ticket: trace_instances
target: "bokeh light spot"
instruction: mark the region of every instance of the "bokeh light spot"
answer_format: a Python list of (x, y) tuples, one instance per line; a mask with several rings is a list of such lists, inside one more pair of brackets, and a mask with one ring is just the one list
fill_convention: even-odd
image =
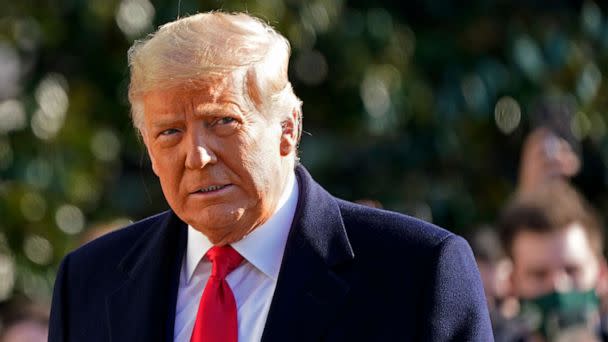
[(37, 158), (30, 161), (27, 166), (25, 172), (25, 178), (27, 183), (37, 188), (42, 189), (48, 187), (52, 179), (53, 173), (52, 167), (48, 161), (41, 158)]
[(592, 37), (596, 37), (600, 35), (602, 27), (602, 14), (600, 9), (598, 5), (592, 1), (585, 1), (581, 11), (581, 24), (584, 31)]
[(360, 95), (367, 113), (373, 117), (382, 117), (392, 108), (391, 91), (398, 89), (401, 85), (401, 79), (399, 71), (391, 65), (372, 65), (367, 69), (363, 80), (360, 86)]
[(360, 90), (360, 94), (367, 112), (374, 117), (379, 117), (384, 115), (390, 108), (391, 104), (390, 95), (385, 83), (376, 78), (370, 77), (366, 77), (361, 84)]
[(111, 161), (115, 160), (118, 156), (120, 152), (120, 141), (117, 135), (112, 130), (108, 129), (102, 129), (94, 134), (91, 140), (91, 149), (96, 158), (103, 161)]
[(540, 49), (534, 40), (526, 36), (524, 36), (517, 39), (514, 44), (514, 49), (513, 53), (516, 64), (520, 67), (527, 77), (533, 81), (538, 82), (543, 75), (545, 66)]
[(461, 83), (461, 89), (467, 105), (470, 109), (476, 112), (481, 113), (485, 111), (487, 114), (487, 91), (483, 81), (478, 75), (473, 74), (466, 77)]
[(302, 21), (307, 23), (314, 27), (315, 31), (321, 33), (325, 32), (328, 30), (330, 23), (330, 18), (328, 12), (323, 3), (316, 1), (308, 5), (304, 6), (301, 13)]
[(319, 51), (306, 51), (299, 54), (294, 64), (296, 76), (304, 83), (308, 85), (317, 85), (321, 83), (326, 79), (328, 72), (328, 66), (325, 58)]
[(46, 200), (39, 193), (35, 192), (27, 192), (21, 197), (20, 204), (20, 208), (23, 215), (25, 219), (31, 222), (37, 222), (43, 219), (46, 213), (47, 205)]
[(19, 287), (19, 291), (21, 291), (28, 297), (38, 301), (46, 301), (51, 296), (52, 290), (52, 284), (47, 277), (35, 272), (28, 268), (20, 268), (19, 270), (17, 283)]
[(152, 24), (155, 13), (155, 7), (147, 0), (122, 0), (119, 6), (116, 15), (116, 22), (119, 27), (126, 36), (132, 39), (141, 35), (152, 28)]
[(19, 77), (20, 79), (22, 65), (17, 52), (12, 46), (0, 41), (0, 98), (2, 99), (15, 96), (19, 90)]
[(66, 204), (58, 208), (55, 215), (55, 221), (58, 227), (64, 232), (71, 235), (80, 233), (84, 228), (85, 222), (85, 218), (81, 210), (77, 207), (73, 205)]
[(599, 68), (593, 63), (587, 63), (583, 69), (578, 79), (576, 87), (577, 94), (583, 103), (588, 103), (592, 101), (596, 96), (600, 87), (602, 80), (602, 74)]
[(516, 100), (511, 97), (507, 96), (500, 99), (496, 104), (494, 112), (494, 116), (496, 124), (500, 131), (505, 134), (509, 134), (513, 132), (519, 125), (521, 120), (521, 110), (520, 106)]
[(64, 188), (68, 195), (70, 201), (78, 203), (92, 203), (98, 200), (100, 194), (98, 181), (89, 174), (85, 172), (76, 172), (71, 176), (69, 181)]
[(27, 126), (27, 122), (25, 110), (22, 104), (18, 100), (11, 99), (0, 103), (0, 134), (18, 130), (22, 129)]
[(52, 259), (53, 255), (53, 248), (50, 242), (46, 239), (38, 235), (30, 235), (25, 238), (24, 242), (23, 247), (24, 252), (27, 258), (33, 262), (40, 265), (46, 265), (50, 263)]
[(35, 19), (31, 17), (27, 17), (19, 20), (15, 20), (13, 28), (13, 35), (19, 47), (25, 50), (31, 51), (36, 49), (39, 46), (42, 35), (39, 23)]
[(587, 115), (583, 112), (577, 112), (574, 116), (571, 121), (571, 128), (572, 132), (577, 139), (581, 140), (585, 138), (590, 133), (591, 129), (591, 121)]
[(0, 253), (0, 301), (6, 300), (12, 293), (14, 287), (15, 281), (15, 264), (13, 258), (6, 254)]
[(59, 117), (65, 115), (68, 108), (69, 102), (67, 93), (68, 87), (66, 78), (59, 74), (52, 73), (46, 76), (39, 84), (35, 92), (35, 98), (41, 109), (48, 115), (52, 117)]
[(310, 25), (305, 25), (301, 23), (293, 23), (288, 30), (288, 35), (292, 46), (300, 50), (310, 50), (314, 45), (316, 41), (316, 34)]
[(31, 121), (32, 131), (37, 137), (43, 140), (47, 140), (55, 137), (64, 124), (67, 110), (69, 105), (69, 101), (67, 93), (67, 82), (63, 76), (58, 74), (49, 74), (39, 84), (35, 92), (35, 97), (37, 102), (40, 107), (34, 114)]
[(390, 38), (389, 45), (387, 49), (387, 53), (390, 57), (393, 64), (400, 66), (405, 67), (415, 52), (416, 38), (415, 33), (408, 27), (399, 27), (399, 29), (394, 31)]

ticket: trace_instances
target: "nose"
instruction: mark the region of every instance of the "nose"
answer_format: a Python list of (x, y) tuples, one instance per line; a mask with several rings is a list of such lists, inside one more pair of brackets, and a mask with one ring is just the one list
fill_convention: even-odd
[(571, 290), (574, 286), (572, 278), (568, 274), (568, 273), (563, 270), (561, 271), (557, 271), (553, 274), (551, 279), (552, 285), (552, 289), (556, 292), (566, 292)]
[(196, 133), (191, 134), (189, 140), (187, 153), (186, 157), (185, 166), (189, 169), (199, 169), (203, 168), (208, 164), (217, 162), (217, 158), (215, 154), (209, 147), (202, 135), (195, 132)]

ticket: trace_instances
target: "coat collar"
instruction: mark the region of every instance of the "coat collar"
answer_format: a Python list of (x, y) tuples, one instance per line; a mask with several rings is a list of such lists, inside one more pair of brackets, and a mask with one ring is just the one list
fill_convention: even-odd
[(331, 320), (335, 316), (349, 289), (349, 285), (336, 271), (337, 266), (345, 264), (355, 258), (347, 236), (338, 205), (333, 197), (314, 181), (304, 167), (298, 165), (296, 172), (300, 189), (298, 204), (283, 258), (281, 269), (263, 335), (262, 341), (318, 340)]
[(173, 212), (169, 211), (160, 215), (137, 241), (120, 263), (117, 269), (125, 275), (125, 280), (119, 288), (105, 299), (109, 324), (110, 341), (145, 341), (173, 340), (173, 333), (176, 299), (179, 282), (179, 274), (187, 237), (186, 226)]

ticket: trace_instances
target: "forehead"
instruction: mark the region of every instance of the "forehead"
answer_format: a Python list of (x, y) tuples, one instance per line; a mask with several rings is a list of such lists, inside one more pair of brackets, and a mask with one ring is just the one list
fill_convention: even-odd
[(574, 223), (566, 227), (557, 231), (540, 233), (529, 230), (523, 230), (516, 235), (512, 245), (512, 254), (515, 267), (561, 267), (564, 265), (581, 264), (589, 264), (595, 257), (589, 238), (586, 233), (584, 228), (578, 223)]
[[(207, 105), (236, 106), (242, 111), (245, 105), (245, 99), (237, 77), (233, 74), (225, 77), (210, 77), (199, 81), (185, 82), (179, 85), (166, 89), (158, 89), (152, 90), (143, 95), (144, 112), (148, 114), (163, 114), (177, 112), (182, 113), (191, 111), (198, 112), (202, 112), (207, 109)], [(210, 106), (215, 108), (218, 106)]]

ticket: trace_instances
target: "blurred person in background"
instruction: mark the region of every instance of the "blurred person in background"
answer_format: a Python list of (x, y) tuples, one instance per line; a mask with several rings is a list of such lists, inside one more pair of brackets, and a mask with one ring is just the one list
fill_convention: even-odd
[(355, 203), (370, 207), (372, 208), (383, 209), (383, 206), (381, 202), (375, 199), (368, 198), (365, 198), (357, 200), (356, 199)]
[(567, 338), (571, 341), (586, 341), (585, 337), (593, 336), (596, 341), (606, 337), (600, 318), (600, 298), (603, 294), (607, 273), (606, 263), (603, 253), (603, 243), (604, 235), (601, 221), (595, 211), (577, 191), (567, 182), (562, 179), (557, 178), (535, 186), (534, 191), (518, 192), (501, 214), (498, 225), (502, 243), (513, 264), (513, 269), (510, 280), (511, 291), (520, 301), (520, 310), (518, 317), (525, 326), (529, 337), (528, 341), (557, 341)]
[(512, 265), (510, 260), (503, 249), (497, 232), (495, 228), (487, 225), (483, 225), (476, 229), (469, 239), (481, 276), (492, 323), (495, 341), (500, 342), (515, 341), (521, 334), (522, 329), (512, 318), (517, 313), (518, 307), (517, 301), (511, 295), (510, 284), (509, 279), (511, 275)]
[(79, 247), (98, 238), (133, 223), (133, 221), (127, 218), (123, 218), (119, 217), (108, 221), (105, 221), (94, 224), (80, 234), (78, 241)]
[(518, 192), (533, 192), (537, 187), (541, 186), (546, 182), (555, 179), (570, 179), (576, 175), (580, 170), (581, 166), (581, 162), (570, 142), (561, 137), (552, 130), (546, 127), (540, 127), (533, 130), (526, 138), (522, 149), (518, 182)]
[(530, 115), (533, 129), (525, 138), (521, 151), (519, 173), (517, 188), (517, 192), (529, 192), (545, 182), (555, 179), (562, 179), (570, 181), (589, 200), (597, 207), (602, 206), (602, 195), (605, 191), (606, 177), (606, 167), (596, 141), (576, 135), (573, 130), (578, 104), (570, 97), (551, 96), (542, 98), (534, 105)]
[(17, 296), (7, 303), (5, 303), (0, 311), (0, 342), (47, 342), (49, 318), (49, 310), (48, 306), (41, 305), (21, 297)]
[(55, 283), (49, 341), (242, 341), (346, 341), (363, 340), (492, 341), (492, 333), (481, 282), (470, 248), (464, 239), (438, 227), (407, 216), (354, 204), (335, 198), (318, 185), (296, 158), (301, 129), (301, 104), (288, 81), (289, 42), (264, 22), (243, 13), (208, 12), (182, 18), (161, 27), (158, 31), (130, 49), (131, 82), (129, 92), (134, 124), (140, 132), (170, 209), (92, 241), (64, 258)]

